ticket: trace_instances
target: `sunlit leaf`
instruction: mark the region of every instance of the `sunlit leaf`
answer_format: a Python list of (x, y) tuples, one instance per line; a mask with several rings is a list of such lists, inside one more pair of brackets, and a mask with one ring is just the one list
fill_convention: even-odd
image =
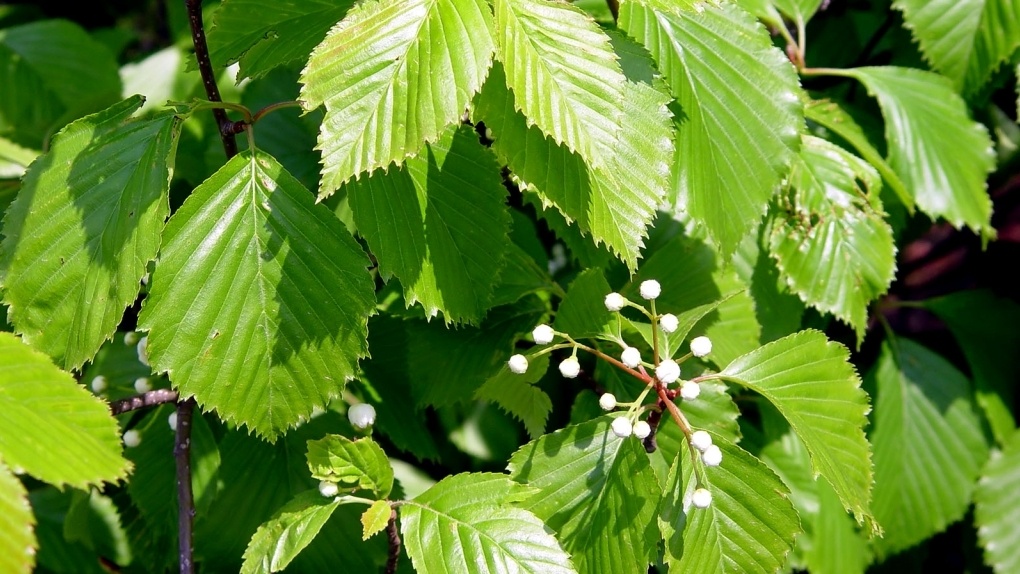
[(121, 454), (120, 431), (106, 404), (77, 383), (70, 374), (57, 368), (49, 359), (10, 333), (0, 333), (0, 413), (0, 457), (6, 465), (58, 486), (69, 485), (84, 489), (87, 485), (120, 480), (130, 471), (131, 465)]
[(0, 460), (0, 534), (0, 570), (14, 574), (27, 574), (34, 571), (36, 551), (38, 546), (34, 530), (36, 520), (28, 500), (28, 495), (20, 480)]
[(480, 574), (497, 573), (566, 574), (575, 572), (568, 556), (535, 515), (511, 504), (525, 499), (531, 490), (512, 482), (505, 474), (473, 473), (448, 477), (417, 497), (402, 504), (399, 509), (404, 544), (417, 572), (427, 573), (447, 573), (453, 569)]
[(316, 479), (337, 482), (341, 488), (353, 488), (371, 490), (382, 499), (389, 495), (393, 485), (393, 472), (385, 453), (379, 445), (368, 437), (352, 440), (340, 435), (329, 435), (321, 439), (308, 442), (308, 465), (312, 475)]
[(445, 127), (459, 120), (472, 96), (481, 86), (490, 65), (494, 47), (491, 34), (492, 18), (488, 5), (482, 0), (372, 0), (356, 5), (313, 51), (302, 74), (301, 104), (309, 111), (324, 104), (326, 109), (318, 144), (323, 163), (320, 197), (328, 196), (343, 183), (362, 173), (389, 166), (417, 153), (426, 142), (436, 141)]
[(998, 574), (1006, 574), (1020, 569), (1020, 491), (1016, 487), (1020, 477), (1020, 431), (1014, 431), (1002, 449), (993, 451), (983, 470), (974, 495), (975, 505), (975, 519), (980, 543), (984, 550), (986, 563)]
[(315, 489), (298, 495), (284, 506), (268, 521), (262, 524), (253, 536), (244, 554), (244, 562), (241, 569), (242, 574), (268, 573), (281, 571), (313, 540), (340, 504), (340, 500), (324, 497)]
[(9, 319), (30, 344), (52, 356), (63, 368), (76, 369), (92, 358), (102, 343), (112, 336), (126, 309), (136, 298), (148, 263), (158, 254), (162, 224), (168, 215), (169, 162), (175, 147), (180, 118), (166, 113), (150, 119), (133, 121), (129, 118), (143, 102), (135, 96), (97, 114), (76, 121), (56, 135), (51, 150), (31, 166), (19, 193), (4, 219), (4, 239), (0, 262), (5, 302), (10, 306)]
[(206, 408), (215, 408), (223, 419), (245, 424), (270, 440), (311, 414), (312, 409), (339, 395), (348, 379), (353, 377), (358, 359), (366, 354), (367, 318), (374, 308), (373, 283), (366, 270), (369, 261), (341, 223), (269, 155), (246, 152), (235, 157), (194, 191), (167, 224), (162, 249), (139, 320), (139, 328), (149, 331), (148, 348), (149, 359), (156, 372), (166, 372), (183, 396), (193, 396)]

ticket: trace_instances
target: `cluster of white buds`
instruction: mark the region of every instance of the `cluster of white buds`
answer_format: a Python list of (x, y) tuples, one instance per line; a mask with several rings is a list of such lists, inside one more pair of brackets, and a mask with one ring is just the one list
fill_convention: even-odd
[(641, 357), (639, 349), (627, 345), (621, 353), (621, 362), (629, 368), (637, 368), (641, 363)]
[(689, 401), (697, 399), (701, 392), (699, 383), (689, 381), (682, 384), (680, 390), (680, 394), (683, 399)]
[(570, 356), (563, 360), (559, 365), (559, 370), (562, 376), (566, 378), (576, 378), (580, 372), (580, 366), (579, 362), (575, 356)]
[(529, 365), (526, 357), (521, 354), (513, 354), (508, 361), (508, 366), (511, 371), (516, 374), (524, 374), (527, 370)]
[(136, 430), (132, 429), (127, 431), (123, 433), (122, 439), (125, 446), (130, 448), (135, 447), (139, 445), (141, 441), (141, 437), (140, 433)]
[(135, 380), (134, 384), (134, 388), (138, 394), (142, 394), (146, 393), (152, 390), (152, 386), (150, 381), (148, 377), (140, 377)]
[(608, 311), (613, 312), (619, 312), (627, 303), (627, 299), (618, 293), (614, 292), (606, 295), (604, 302)]
[(690, 343), (691, 352), (696, 357), (703, 357), (712, 352), (712, 341), (706, 336), (700, 336), (693, 339)]
[(647, 300), (655, 300), (661, 293), (661, 287), (657, 280), (647, 280), (640, 283), (639, 292), (641, 297)]
[(101, 393), (105, 391), (108, 387), (108, 382), (105, 376), (99, 375), (92, 379), (91, 384), (91, 388), (95, 394)]
[(324, 480), (319, 483), (318, 488), (321, 495), (328, 498), (333, 498), (339, 493), (339, 489), (338, 485), (334, 482)]
[(656, 376), (664, 385), (669, 385), (675, 382), (679, 379), (681, 373), (680, 366), (672, 359), (666, 359), (668, 360), (661, 361), (655, 370)]
[(611, 411), (616, 408), (617, 404), (617, 400), (615, 396), (611, 393), (604, 393), (599, 400), (599, 404), (602, 409), (606, 411)]
[(699, 430), (692, 433), (690, 441), (692, 446), (700, 452), (702, 461), (706, 466), (713, 467), (720, 466), (722, 459), (722, 453), (719, 447), (713, 443), (711, 435), (703, 430)]
[(553, 341), (555, 334), (554, 330), (549, 326), (545, 324), (539, 324), (531, 333), (536, 344), (543, 345), (551, 343)]
[(679, 325), (678, 319), (673, 313), (668, 313), (659, 317), (658, 323), (664, 332), (668, 334), (675, 332)]
[(355, 429), (362, 430), (372, 426), (376, 418), (376, 412), (373, 406), (368, 403), (359, 403), (351, 406), (348, 410), (348, 420)]

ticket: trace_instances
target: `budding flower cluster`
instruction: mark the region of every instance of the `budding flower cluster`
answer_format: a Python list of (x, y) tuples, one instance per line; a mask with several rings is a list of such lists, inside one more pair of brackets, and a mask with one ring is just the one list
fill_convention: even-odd
[(668, 334), (676, 331), (679, 325), (678, 319), (673, 313), (668, 313), (659, 317), (659, 324), (663, 331)]
[(604, 393), (599, 400), (599, 404), (602, 409), (606, 411), (610, 411), (616, 408), (617, 404), (617, 400), (615, 396), (611, 393)]
[(633, 434), (640, 439), (643, 439), (647, 437), (651, 434), (651, 427), (645, 420), (640, 420), (633, 424)]
[(640, 285), (639, 292), (642, 298), (649, 300), (655, 300), (661, 293), (661, 287), (657, 280), (645, 280)]
[(551, 343), (554, 338), (555, 334), (552, 328), (544, 323), (534, 328), (532, 335), (536, 344), (543, 345)]
[(361, 430), (368, 428), (374, 424), (376, 416), (376, 412), (373, 406), (367, 403), (359, 403), (351, 406), (348, 410), (348, 417), (349, 421), (354, 428)]
[(711, 505), (712, 495), (710, 491), (704, 488), (697, 488), (692, 495), (692, 504), (697, 508), (704, 509)]
[(522, 374), (526, 372), (528, 368), (528, 360), (523, 354), (513, 354), (508, 361), (508, 366), (511, 371), (516, 374)]
[(576, 378), (580, 372), (580, 365), (576, 357), (572, 356), (563, 360), (559, 365), (559, 369), (563, 377), (568, 378)]
[(628, 300), (618, 293), (614, 292), (607, 295), (604, 302), (607, 309), (611, 312), (619, 312), (626, 304)]
[(633, 432), (633, 426), (630, 420), (625, 416), (620, 416), (622, 417), (615, 418), (611, 424), (611, 429), (615, 435), (621, 438), (629, 437)]
[(628, 346), (622, 351), (621, 358), (621, 362), (629, 368), (635, 368), (640, 365), (641, 361), (640, 351), (637, 348)]
[(712, 347), (712, 342), (707, 336), (698, 336), (690, 342), (691, 353), (696, 357), (703, 357), (711, 353)]
[(330, 498), (337, 496), (339, 492), (338, 485), (334, 482), (326, 481), (324, 480), (319, 483), (318, 488), (321, 495), (325, 497)]
[(693, 382), (685, 382), (680, 389), (680, 394), (683, 399), (688, 401), (697, 399), (700, 394), (700, 384)]
[(723, 456), (719, 447), (713, 443), (712, 439), (710, 434), (703, 430), (699, 430), (692, 433), (690, 440), (692, 446), (700, 452), (702, 461), (707, 467), (715, 467), (721, 464)]
[(656, 377), (665, 385), (671, 384), (678, 380), (681, 373), (679, 365), (673, 359), (668, 359), (661, 362), (656, 368)]

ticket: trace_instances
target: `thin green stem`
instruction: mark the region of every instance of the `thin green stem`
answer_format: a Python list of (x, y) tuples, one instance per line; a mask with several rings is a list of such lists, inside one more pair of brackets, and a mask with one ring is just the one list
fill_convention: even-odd
[(192, 107), (193, 111), (218, 110), (230, 110), (238, 112), (243, 115), (245, 123), (252, 124), (252, 116), (251, 112), (247, 107), (237, 103), (205, 100), (200, 100)]
[(660, 361), (659, 352), (658, 333), (659, 329), (658, 324), (658, 317), (656, 312), (655, 301), (653, 298), (650, 302), (651, 318), (653, 356), (653, 365), (657, 367)]

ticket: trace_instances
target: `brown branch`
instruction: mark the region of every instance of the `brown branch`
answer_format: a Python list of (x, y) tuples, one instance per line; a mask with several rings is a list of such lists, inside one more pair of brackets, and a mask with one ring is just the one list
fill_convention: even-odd
[(190, 574), (194, 573), (193, 562), (193, 522), (195, 511), (191, 478), (190, 461), (190, 438), (193, 412), (195, 404), (194, 399), (188, 399), (177, 404), (177, 423), (175, 435), (174, 454), (176, 465), (176, 480), (178, 500), (178, 534), (180, 570), (181, 574)]
[(385, 570), (385, 574), (395, 574), (398, 564), (401, 548), (401, 541), (397, 525), (397, 511), (393, 508), (386, 529), (389, 547), (389, 552)]
[(138, 409), (146, 407), (155, 406), (160, 404), (176, 402), (178, 398), (178, 393), (170, 389), (157, 389), (143, 394), (116, 401), (110, 404), (110, 409), (113, 415), (118, 415)]
[[(201, 0), (185, 0), (192, 36), (196, 59), (206, 93), (209, 101), (218, 102), (222, 101), (211, 62), (202, 19)], [(236, 155), (238, 150), (235, 135), (236, 124), (228, 118), (225, 110), (216, 108), (212, 110), (220, 135), (225, 153), (228, 159)]]

